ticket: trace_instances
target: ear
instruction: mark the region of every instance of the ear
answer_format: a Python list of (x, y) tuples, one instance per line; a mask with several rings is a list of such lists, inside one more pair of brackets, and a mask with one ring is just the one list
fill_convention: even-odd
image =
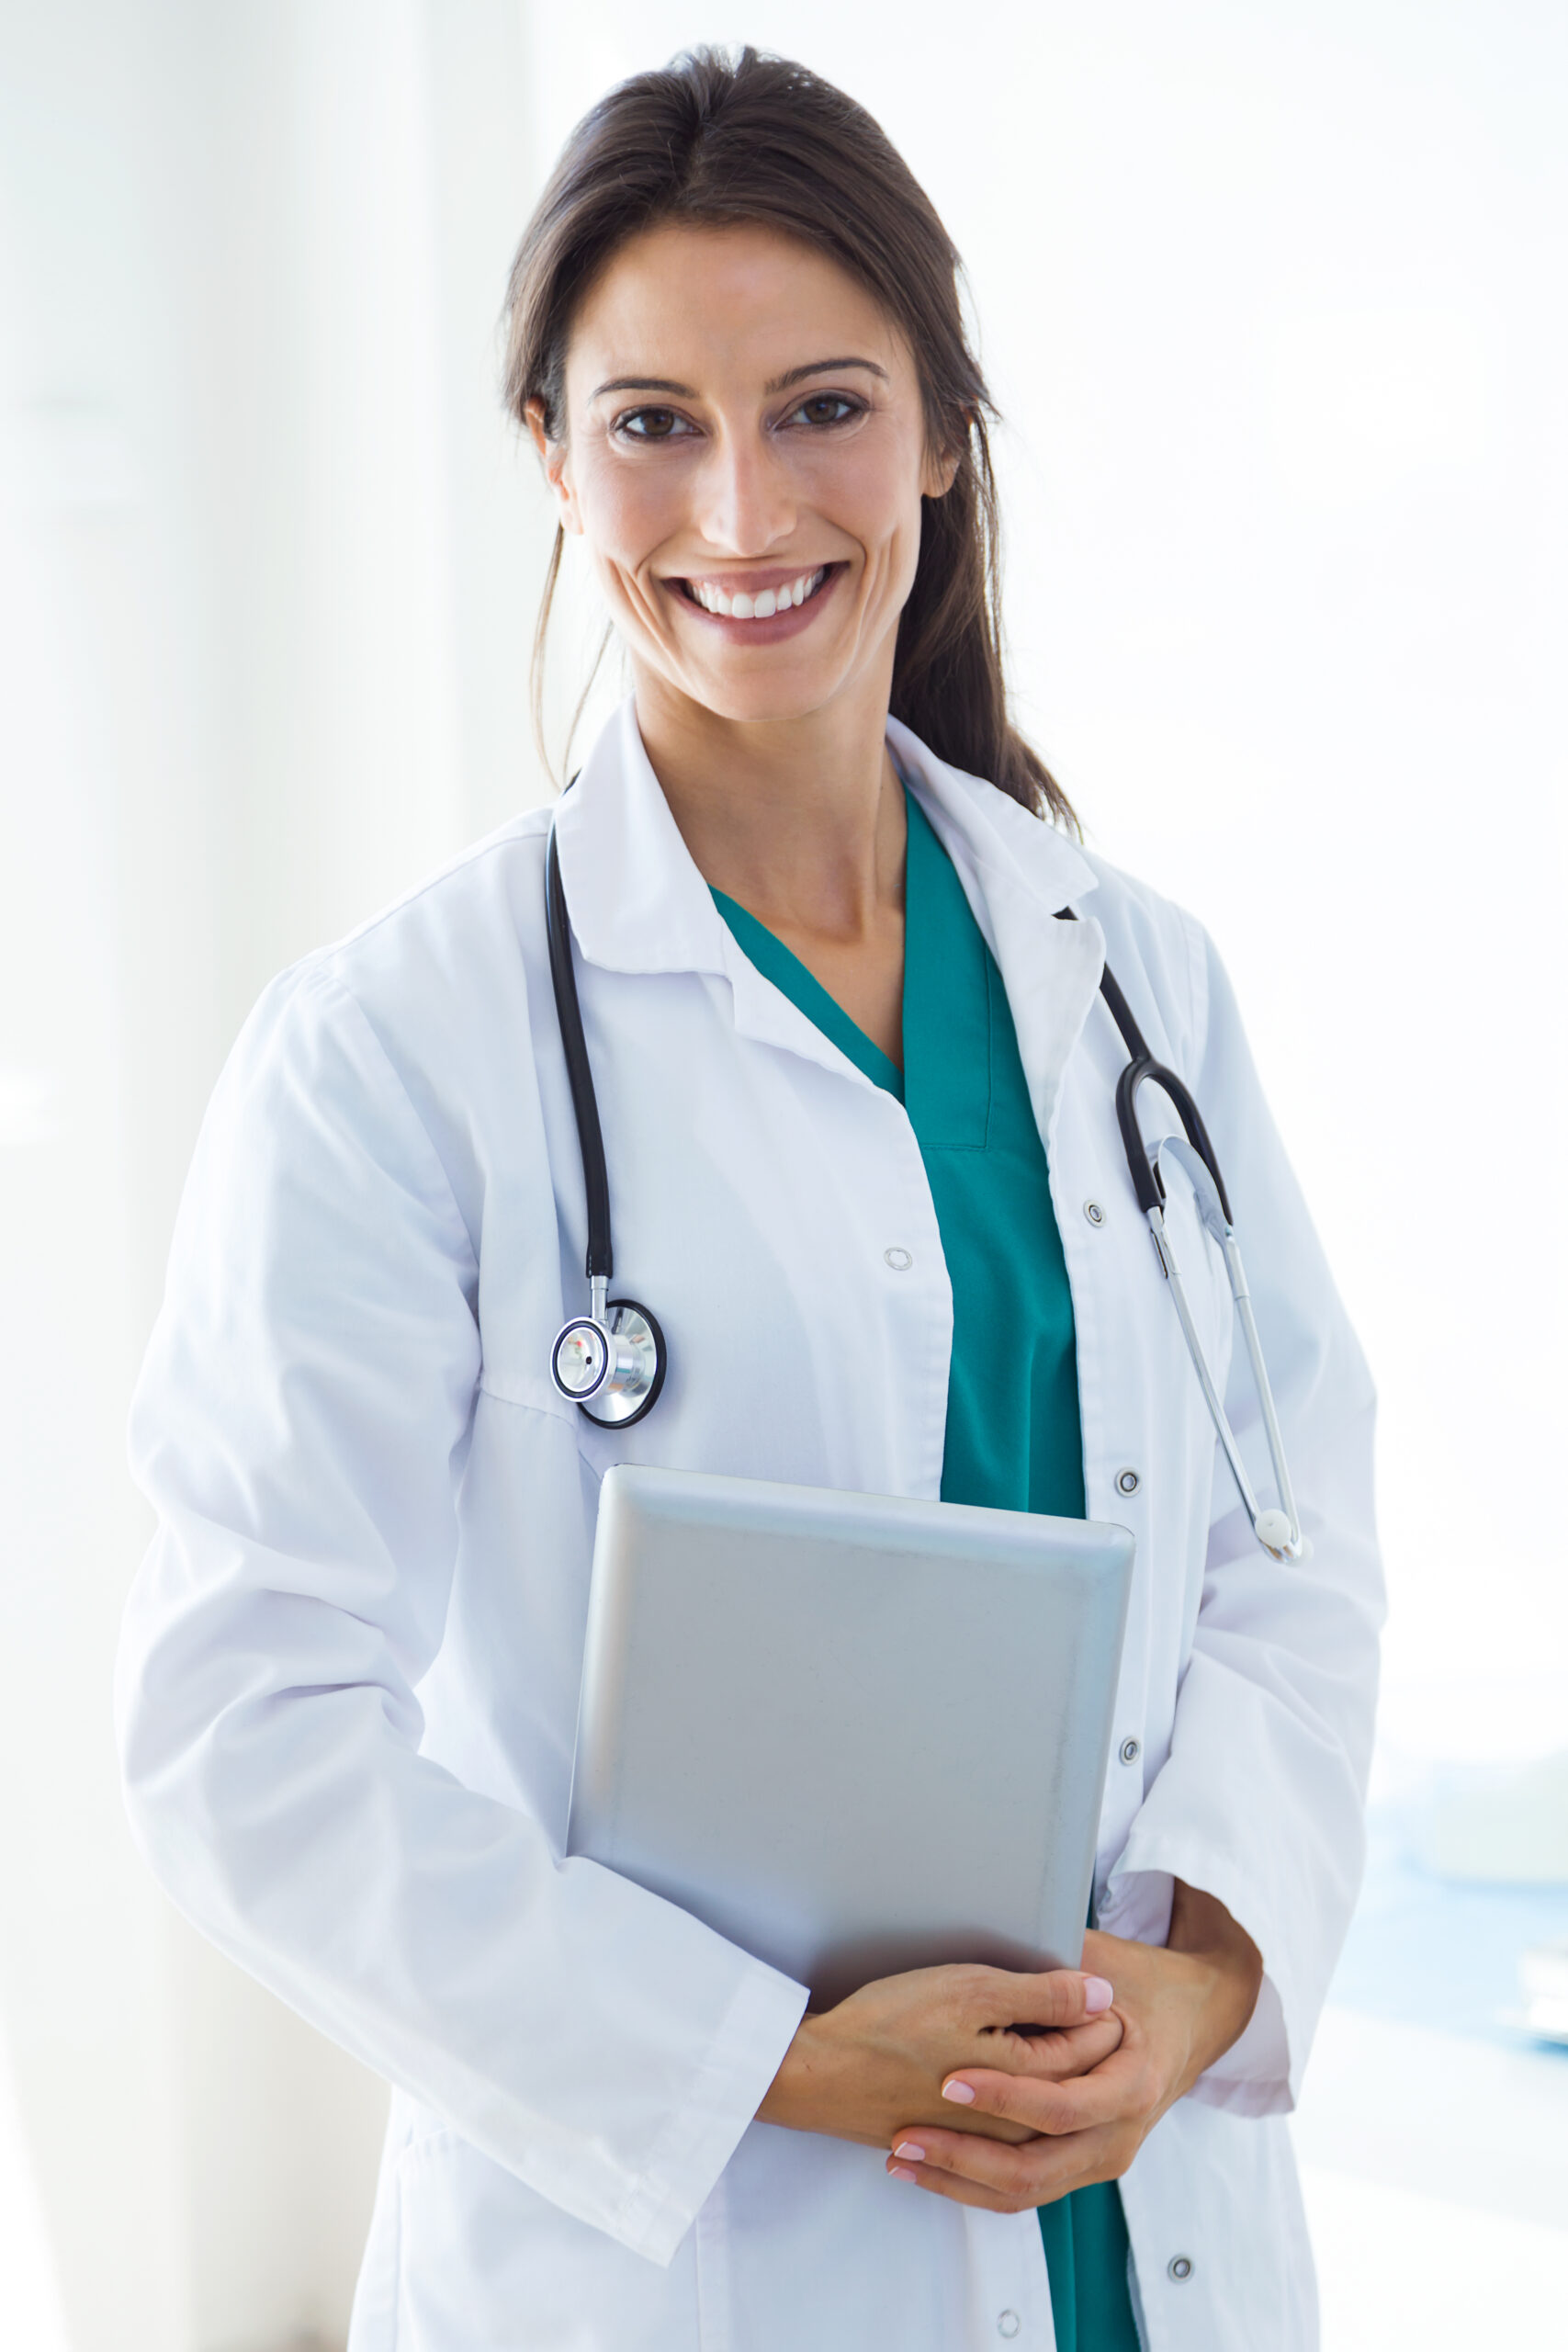
[(959, 446), (945, 453), (927, 452), (922, 470), (921, 495), (932, 499), (939, 499), (946, 495), (953, 486), (964, 453)]
[(581, 521), (570, 469), (568, 446), (565, 441), (551, 441), (547, 432), (544, 401), (535, 396), (525, 404), (525, 418), (548, 486), (558, 504), (561, 527), (570, 534), (581, 535)]

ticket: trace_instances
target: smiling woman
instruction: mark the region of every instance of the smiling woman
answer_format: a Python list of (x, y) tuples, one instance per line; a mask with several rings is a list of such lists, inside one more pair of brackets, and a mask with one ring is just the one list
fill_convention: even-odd
[[(598, 571), (617, 618), (659, 612), (661, 590), (732, 618), (778, 618), (780, 588), (818, 595), (858, 569), (837, 628), (840, 655), (894, 653), (886, 706), (944, 758), (1069, 824), (1072, 812), (1041, 758), (1011, 728), (1000, 652), (998, 519), (987, 430), (991, 402), (963, 324), (956, 253), (930, 200), (870, 116), (796, 64), (747, 53), (738, 66), (702, 53), (671, 74), (644, 75), (607, 96), (570, 140), (517, 254), (509, 288), (508, 401), (547, 455), (552, 480), (570, 484), (569, 447), (588, 469), (611, 449), (705, 473), (699, 486), (621, 483), (627, 527), (641, 543), (624, 547), (624, 582)], [(732, 533), (707, 546), (694, 514), (683, 550), (647, 536), (670, 525), (671, 497), (713, 499), (716, 455), (736, 466), (726, 495), (774, 509), (743, 513), (740, 545), (769, 558), (784, 507), (825, 541), (803, 549), (813, 572), (779, 561), (739, 562)], [(874, 470), (891, 468), (917, 501), (863, 542), (857, 529)], [(702, 385), (660, 357), (693, 348), (694, 311), (733, 321), (722, 354), (700, 335), (711, 373)], [(535, 693), (565, 531), (582, 528), (581, 503), (567, 495), (539, 618)], [(830, 521), (819, 505), (848, 496), (854, 503)], [(626, 265), (635, 242), (652, 248), (638, 266)]]
[[(612, 2352), (957, 2352), (1004, 2339), (1058, 2352), (1134, 2352), (1140, 2336), (1176, 2352), (1311, 2352), (1313, 2285), (1284, 2122), (1355, 1891), (1380, 1602), (1369, 1488), (1371, 1391), (1260, 1094), (1224, 971), (1191, 920), (1079, 847), (1065, 800), (1007, 713), (985, 386), (963, 333), (955, 254), (930, 203), (871, 118), (802, 68), (751, 54), (691, 57), (610, 93), (570, 141), (513, 268), (507, 383), (566, 536), (584, 541), (635, 686), (554, 810), (529, 811), (378, 922), (280, 978), (245, 1030), (205, 1127), (136, 1417), (135, 1456), (162, 1522), (129, 1616), (121, 1690), (128, 1786), (146, 1842), (187, 1913), (400, 2087), (352, 2338), (355, 2352), (504, 2352), (523, 2341)], [(944, 1965), (873, 1982), (832, 2007), (647, 1887), (564, 1849), (590, 1567), (602, 1481), (623, 1462), (1127, 1526), (1137, 1551), (1081, 1965), (1029, 1972)], [(1302, 1496), (1300, 1537), (1264, 1555), (1215, 1451), (1219, 1419), (1261, 1475), (1260, 1390), (1230, 1359), (1232, 1289), (1190, 1188), (1155, 1204), (1128, 1085), (1202, 1108), (1247, 1230), (1252, 1306)], [(972, 1816), (981, 1724), (909, 1722)], [(670, 1321), (608, 1296), (610, 1191), (626, 1268)], [(1213, 1422), (1186, 1342), (1215, 1366)], [(607, 1115), (581, 1115), (591, 1061)]]

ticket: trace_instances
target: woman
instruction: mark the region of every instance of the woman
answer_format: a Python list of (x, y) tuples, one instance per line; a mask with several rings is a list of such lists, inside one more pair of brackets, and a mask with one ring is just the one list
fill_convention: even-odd
[[(358, 2352), (536, 2346), (846, 2352), (874, 2346), (1307, 2347), (1315, 2338), (1311, 2270), (1284, 2126), (1357, 1882), (1380, 1599), (1369, 1501), (1371, 1390), (1262, 1102), (1223, 972), (1191, 921), (1079, 849), (1062, 795), (1009, 722), (998, 651), (986, 389), (963, 335), (952, 246), (903, 164), (863, 111), (799, 68), (746, 54), (694, 57), (614, 92), (574, 134), (519, 251), (511, 290), (510, 400), (536, 442), (564, 532), (585, 540), (635, 684), (553, 818), (616, 1203), (617, 1274), (663, 1318), (671, 1368), (656, 1413), (616, 1432), (595, 1427), (550, 1385), (552, 1336), (584, 1304), (582, 1174), (551, 995), (543, 902), (548, 811), (525, 816), (377, 922), (276, 982), (238, 1043), (202, 1136), (135, 1419), (136, 1458), (163, 1524), (130, 1608), (121, 1687), (127, 1779), (140, 1831), (168, 1887), (209, 1936), (395, 2084), (391, 2126), (352, 2339)], [(948, 1970), (885, 1981), (831, 2010), (671, 1905), (562, 1849), (597, 1483), (617, 1460), (1121, 1520), (1139, 1552), (1082, 1972)], [(1313, 1548), (1303, 1561), (1266, 1558), (1235, 1499), (1129, 1181), (1112, 1107), (1125, 1050), (1096, 989), (1107, 956), (1152, 1047), (1198, 1094), (1247, 1227), (1255, 1301)], [(1230, 1298), (1190, 1209), (1172, 1204), (1203, 1338), (1227, 1361)], [(1258, 1414), (1239, 1379), (1230, 1402), (1250, 1455)]]

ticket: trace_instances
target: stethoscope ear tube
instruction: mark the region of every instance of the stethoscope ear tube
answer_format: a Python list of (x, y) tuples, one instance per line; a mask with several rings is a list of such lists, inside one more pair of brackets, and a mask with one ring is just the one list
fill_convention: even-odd
[[(1141, 1210), (1145, 1216), (1211, 1419), (1258, 1542), (1277, 1560), (1297, 1559), (1306, 1553), (1282, 1442), (1222, 1171), (1197, 1103), (1182, 1080), (1154, 1057), (1119, 984), (1107, 965), (1102, 967), (1100, 987), (1130, 1057), (1116, 1081), (1116, 1114), (1131, 1181)], [(1207, 1362), (1165, 1221), (1166, 1193), (1158, 1161), (1166, 1150), (1181, 1165), (1199, 1199), (1201, 1216), (1223, 1250), (1235, 1310), (1255, 1383), (1280, 1508), (1261, 1510)], [(1184, 1138), (1167, 1137), (1157, 1146), (1145, 1146), (1137, 1117), (1137, 1093), (1149, 1081), (1170, 1100), (1184, 1131)], [(1213, 1201), (1202, 1199), (1204, 1174), (1213, 1187)], [(1077, 921), (1073, 909), (1063, 909), (1056, 919)]]
[(582, 1162), (587, 1223), (586, 1271), (590, 1288), (589, 1314), (570, 1318), (557, 1334), (550, 1358), (551, 1380), (558, 1393), (602, 1429), (627, 1429), (650, 1412), (661, 1393), (667, 1368), (667, 1351), (660, 1326), (649, 1311), (634, 1300), (607, 1298), (614, 1265), (606, 1156), (576, 984), (570, 922), (553, 825), (547, 850), (546, 896), (548, 950), (556, 1009)]
[(1145, 1148), (1136, 1116), (1136, 1092), (1145, 1082), (1153, 1082), (1174, 1104), (1188, 1141), (1201, 1159), (1212, 1179), (1227, 1225), (1232, 1222), (1228, 1198), (1214, 1150), (1194, 1098), (1183, 1081), (1145, 1050), (1124, 1068), (1116, 1085), (1116, 1113), (1129, 1167), (1140, 1207), (1145, 1216), (1163, 1205), (1165, 1193), (1156, 1161)]
[(586, 1272), (591, 1282), (608, 1282), (614, 1272), (607, 1165), (575, 978), (570, 933), (556, 835), (552, 826), (547, 854), (547, 920), (552, 987), (581, 1156), (587, 1219)]

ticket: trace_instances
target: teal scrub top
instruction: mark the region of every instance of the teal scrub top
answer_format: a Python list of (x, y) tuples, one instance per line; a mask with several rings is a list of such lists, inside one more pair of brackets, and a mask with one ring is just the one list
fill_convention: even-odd
[[(1073, 1309), (1043, 1143), (1032, 1113), (1004, 985), (952, 865), (914, 797), (908, 793), (902, 1071), (850, 1018), (786, 946), (736, 901), (715, 889), (715, 901), (747, 958), (868, 1077), (904, 1103), (926, 1169), (952, 1286), (953, 1324), (941, 1497), (946, 1501), (1081, 1518), (1085, 1510)], [(1110, 2182), (1079, 2190), (1040, 2211), (1059, 2352), (1139, 2352), (1128, 2287), (1128, 2242), (1118, 2188)], [(997, 1376), (1004, 1346), (1007, 1376)]]

